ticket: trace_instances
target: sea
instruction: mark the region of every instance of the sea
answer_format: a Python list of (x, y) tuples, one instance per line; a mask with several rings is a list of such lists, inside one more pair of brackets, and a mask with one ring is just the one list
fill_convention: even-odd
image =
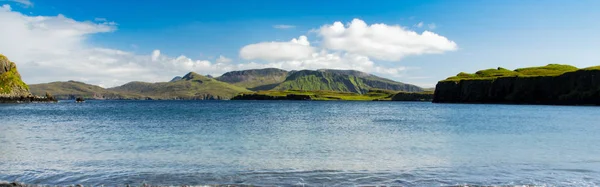
[(44, 185), (124, 186), (155, 185), (173, 186), (190, 185), (318, 186), (452, 186), (463, 185), (522, 186), (600, 186), (600, 108), (589, 106), (498, 105), (476, 104), (438, 104), (423, 102), (308, 101), (107, 101), (91, 100), (84, 103), (63, 100), (57, 103), (19, 104), (0, 104), (0, 181)]

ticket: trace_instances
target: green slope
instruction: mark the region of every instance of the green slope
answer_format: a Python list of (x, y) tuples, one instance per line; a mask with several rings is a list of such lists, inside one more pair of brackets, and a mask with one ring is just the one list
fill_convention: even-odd
[(65, 82), (55, 82), (40, 84), (34, 84), (30, 85), (31, 92), (35, 95), (44, 95), (46, 92), (52, 94), (55, 98), (60, 99), (74, 99), (80, 97), (87, 99), (144, 99), (145, 97), (141, 95), (137, 94), (131, 94), (121, 93), (114, 91), (108, 90), (104, 88), (97, 86), (75, 81), (69, 81)]
[(217, 78), (216, 79), (220, 81), (225, 82), (241, 87), (256, 91), (259, 90), (269, 90), (276, 86), (285, 80), (288, 74), (287, 71), (275, 68), (266, 68), (264, 69), (256, 69), (237, 71), (228, 72)]
[(26, 96), (30, 95), (28, 85), (23, 82), (20, 75), (17, 70), (16, 63), (12, 62), (6, 57), (0, 53), (0, 97), (15, 97)]
[(196, 73), (190, 72), (180, 79), (170, 82), (149, 83), (143, 82), (131, 82), (118, 87), (107, 89), (121, 93), (143, 95), (155, 99), (228, 99), (236, 95), (241, 92), (250, 92), (247, 89), (233, 85), (210, 78), (200, 75)]
[(379, 89), (400, 91), (415, 92), (423, 91), (423, 89), (417, 86), (394, 81), (362, 72), (351, 70), (301, 70), (303, 71), (290, 72), (286, 80), (274, 88), (272, 90), (320, 90), (344, 92), (350, 92), (362, 94), (366, 93), (372, 89)]
[(515, 69), (514, 71), (499, 67), (496, 69), (492, 69), (480, 70), (473, 74), (461, 72), (455, 76), (450, 77), (442, 81), (449, 81), (472, 80), (481, 80), (494, 79), (500, 77), (524, 77), (547, 76), (557, 76), (563, 74), (567, 72), (573, 72), (579, 70), (578, 68), (570, 65), (553, 64), (549, 64), (545, 66), (523, 68)]

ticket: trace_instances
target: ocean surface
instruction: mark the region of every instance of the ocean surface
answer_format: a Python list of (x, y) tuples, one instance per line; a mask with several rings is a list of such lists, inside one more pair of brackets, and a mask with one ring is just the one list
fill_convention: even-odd
[(436, 104), (421, 102), (391, 102), (245, 101), (88, 101), (82, 104), (65, 101), (55, 104), (0, 104), (0, 181), (16, 181), (31, 184), (64, 185), (80, 184), (87, 185), (177, 185), (244, 184), (272, 186), (342, 186), (365, 185), (411, 186), (494, 185), (600, 186), (600, 108), (579, 106), (483, 105), (449, 104)]

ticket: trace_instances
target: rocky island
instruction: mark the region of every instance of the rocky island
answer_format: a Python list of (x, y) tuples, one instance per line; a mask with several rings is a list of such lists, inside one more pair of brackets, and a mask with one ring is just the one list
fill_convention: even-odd
[(546, 66), (525, 68), (510, 70), (502, 68), (482, 70), (474, 74), (464, 73), (460, 73), (456, 76), (448, 78), (437, 83), (433, 100), (434, 103), (489, 103), (512, 104), (537, 104), (560, 105), (600, 105), (600, 66), (590, 67), (582, 69), (568, 65), (550, 64)]
[(0, 54), (0, 103), (16, 103), (39, 102), (53, 102), (57, 101), (49, 94), (44, 97), (35, 96), (30, 93), (28, 85), (23, 82), (19, 73), (17, 70), (16, 64), (3, 55)]

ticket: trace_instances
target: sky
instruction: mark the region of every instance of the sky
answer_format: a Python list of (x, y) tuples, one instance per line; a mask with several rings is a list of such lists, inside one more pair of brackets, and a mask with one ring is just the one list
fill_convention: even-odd
[(582, 68), (600, 64), (600, 1), (594, 0), (567, 1), (563, 0), (467, 0), (463, 1), (431, 0), (333, 0), (329, 1), (311, 0), (294, 1), (264, 0), (196, 0), (147, 1), (129, 0), (110, 1), (90, 0), (0, 0), (0, 52), (16, 63), (24, 81), (29, 84), (73, 80), (109, 87), (113, 87), (132, 81), (163, 82), (190, 72), (218, 76), (228, 71), (272, 67), (288, 70), (315, 69), (354, 69), (398, 81), (433, 88), (436, 82), (461, 72), (474, 72), (481, 69), (504, 67), (509, 69), (550, 64), (569, 64)]

